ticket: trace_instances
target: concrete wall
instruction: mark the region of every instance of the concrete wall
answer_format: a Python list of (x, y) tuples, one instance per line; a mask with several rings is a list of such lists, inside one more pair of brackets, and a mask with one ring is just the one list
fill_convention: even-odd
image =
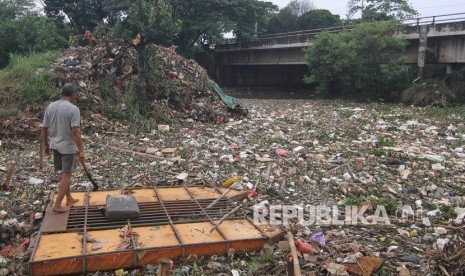
[(215, 63), (218, 65), (279, 65), (302, 64), (306, 64), (304, 58), (303, 47), (294, 47), (292, 48), (278, 48), (256, 49), (237, 51), (223, 52), (215, 53)]
[(217, 68), (217, 77), (221, 85), (230, 87), (235, 86), (260, 86), (304, 87), (303, 77), (309, 73), (309, 68), (305, 65), (240, 65), (238, 66), (226, 66)]
[[(265, 41), (257, 42), (247, 45), (240, 44), (232, 45), (223, 45), (214, 51), (213, 64), (211, 60), (207, 62), (203, 61), (211, 77), (215, 79), (219, 84), (227, 86), (299, 86), (303, 85), (302, 79), (308, 72), (303, 50), (313, 43), (314, 33), (306, 37), (297, 33), (296, 37), (287, 36), (269, 38)], [(418, 76), (426, 76), (422, 68), (444, 68), (453, 64), (465, 64), (465, 21), (432, 25), (412, 26), (406, 26), (399, 29), (395, 35), (405, 38), (409, 41), (406, 51), (405, 63), (418, 66)], [(429, 66), (427, 65), (445, 65), (443, 66)]]

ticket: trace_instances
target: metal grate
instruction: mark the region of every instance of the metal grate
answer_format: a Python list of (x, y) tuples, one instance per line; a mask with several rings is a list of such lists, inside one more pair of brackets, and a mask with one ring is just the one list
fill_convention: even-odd
[[(171, 222), (175, 224), (177, 223), (194, 222), (216, 220), (221, 218), (235, 207), (233, 203), (227, 199), (222, 199), (213, 207), (206, 210), (204, 209), (215, 200), (213, 199), (201, 199), (197, 200), (191, 193), (191, 200), (167, 201), (163, 201), (159, 198), (157, 202), (152, 202), (138, 203), (140, 211), (140, 217), (136, 219), (130, 219), (131, 227), (167, 225)], [(87, 230), (98, 230), (120, 228), (127, 225), (127, 219), (122, 220), (110, 221), (105, 217), (103, 206), (89, 206), (87, 201), (86, 206), (72, 207), (70, 211), (66, 227), (67, 231), (79, 231), (83, 230), (87, 220)], [(229, 218), (239, 218), (244, 217), (244, 213), (238, 212)]]

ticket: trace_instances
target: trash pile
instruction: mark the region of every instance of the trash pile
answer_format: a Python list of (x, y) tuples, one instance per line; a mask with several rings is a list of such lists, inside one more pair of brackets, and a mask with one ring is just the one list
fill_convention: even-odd
[(411, 87), (403, 91), (400, 96), (400, 102), (404, 104), (419, 106), (430, 106), (447, 107), (451, 105), (456, 97), (455, 93), (451, 89), (446, 86), (444, 82), (440, 83), (433, 81), (427, 81), (427, 82), (412, 85)]
[[(160, 108), (160, 105), (167, 104), (170, 110), (170, 116), (177, 118), (183, 118), (190, 117), (197, 120), (212, 122), (229, 117), (227, 109), (213, 89), (212, 83), (204, 69), (194, 61), (183, 57), (176, 53), (176, 46), (167, 48), (151, 44), (146, 47), (146, 58), (148, 62), (146, 75), (147, 91), (150, 101), (155, 101), (150, 107), (154, 109)], [(110, 97), (113, 102), (120, 103), (115, 108), (127, 109), (124, 103), (125, 92), (135, 89), (137, 80), (137, 55), (135, 47), (131, 42), (104, 37), (100, 39), (95, 46), (75, 47), (68, 48), (63, 54), (52, 66), (52, 78), (61, 85), (67, 82), (78, 84), (82, 88), (84, 96), (90, 100), (90, 109), (95, 111), (100, 110), (95, 106), (103, 105), (103, 99)]]
[[(465, 264), (464, 238), (465, 222), (465, 135), (464, 114), (457, 109), (440, 109), (432, 107), (409, 107), (387, 104), (360, 104), (342, 101), (296, 100), (242, 100), (249, 111), (249, 117), (231, 120), (222, 124), (204, 124), (188, 118), (176, 124), (160, 125), (157, 130), (136, 135), (128, 133), (125, 126), (118, 123), (113, 131), (96, 130), (84, 136), (86, 158), (92, 170), (92, 174), (102, 189), (185, 185), (213, 185), (219, 187), (226, 183), (234, 189), (246, 190), (248, 195), (241, 208), (253, 219), (255, 209), (269, 211), (263, 218), (270, 222), (272, 211), (279, 216), (274, 220), (284, 222), (284, 215), (278, 206), (288, 206), (287, 221), (278, 225), (287, 234), (274, 245), (267, 245), (258, 253), (232, 250), (225, 256), (186, 256), (186, 260), (174, 260), (173, 273), (180, 275), (285, 275), (290, 268), (301, 270), (303, 275), (417, 275), (437, 274), (463, 275)], [(31, 237), (30, 244), (34, 244), (34, 235), (49, 192), (58, 189), (51, 161), (45, 161), (44, 171), (39, 168), (38, 140), (31, 140), (21, 148), (3, 148), (0, 160), (0, 179), (5, 180), (11, 160), (16, 162), (16, 170), (10, 182), (11, 190), (0, 192), (2, 221), (0, 247), (12, 249), (2, 253), (4, 268), (14, 272), (24, 267), (31, 249), (22, 245), (23, 239)], [(89, 184), (81, 168), (77, 168), (72, 184), (72, 190), (84, 190)], [(132, 271), (121, 269), (116, 273), (156, 273), (157, 263)], [(318, 210), (327, 205), (331, 216), (318, 216)]]

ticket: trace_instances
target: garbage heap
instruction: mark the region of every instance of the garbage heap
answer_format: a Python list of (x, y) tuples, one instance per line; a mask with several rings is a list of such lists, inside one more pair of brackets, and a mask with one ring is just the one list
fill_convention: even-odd
[[(52, 77), (60, 86), (67, 82), (78, 84), (81, 88), (85, 104), (81, 107), (108, 116), (103, 109), (103, 104), (110, 102), (115, 103), (110, 110), (124, 112), (128, 107), (127, 99), (129, 95), (135, 97), (135, 91), (137, 80), (137, 54), (133, 42), (107, 38), (99, 39), (94, 46), (76, 47), (70, 47), (63, 54), (52, 66)], [(146, 46), (146, 73), (147, 95), (150, 102), (151, 110), (155, 112), (161, 108), (167, 110), (171, 118), (189, 118), (206, 122), (222, 121), (229, 116), (227, 108), (212, 88), (211, 82), (205, 70), (193, 60), (187, 59), (176, 53), (176, 46), (167, 48), (152, 44)]]

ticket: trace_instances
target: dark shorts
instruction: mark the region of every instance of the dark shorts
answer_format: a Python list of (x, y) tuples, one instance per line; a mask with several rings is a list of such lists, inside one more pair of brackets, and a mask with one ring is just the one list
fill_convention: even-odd
[(53, 150), (54, 162), (54, 164), (55, 170), (60, 171), (63, 173), (71, 173), (74, 171), (76, 160), (75, 154), (62, 154), (56, 150)]

